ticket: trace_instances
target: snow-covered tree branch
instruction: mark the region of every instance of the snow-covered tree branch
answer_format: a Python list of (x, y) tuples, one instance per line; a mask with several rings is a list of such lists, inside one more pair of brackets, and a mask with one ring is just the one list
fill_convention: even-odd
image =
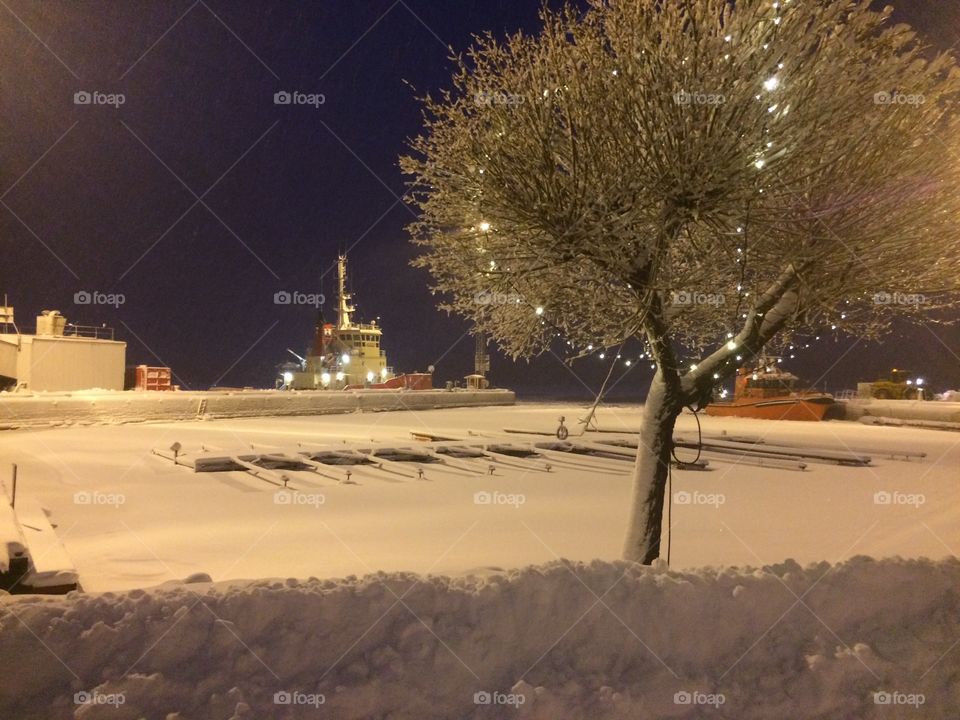
[[(574, 356), (602, 350), (632, 337), (645, 341), (658, 367), (648, 394), (636, 468), (633, 514), (625, 548), (626, 558), (649, 563), (659, 555), (661, 518), (674, 422), (685, 405), (708, 403), (712, 388), (792, 333), (833, 323), (852, 333), (875, 336), (899, 315), (926, 321), (958, 302), (960, 190), (960, 123), (955, 112), (960, 76), (950, 56), (930, 57), (909, 28), (888, 25), (890, 11), (872, 12), (868, 2), (701, 0), (612, 2), (593, 0), (588, 11), (545, 12), (540, 36), (480, 37), (459, 64), (450, 90), (425, 101), (425, 128), (403, 161), (421, 217), (410, 230), (424, 251), (417, 263), (429, 270), (446, 308), (466, 316), (514, 356), (536, 355), (561, 340)], [(921, 298), (909, 304), (890, 300), (900, 297)]]

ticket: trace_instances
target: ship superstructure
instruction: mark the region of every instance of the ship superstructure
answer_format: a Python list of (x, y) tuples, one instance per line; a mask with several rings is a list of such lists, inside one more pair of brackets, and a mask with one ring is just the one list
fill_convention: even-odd
[(388, 364), (385, 352), (381, 349), (382, 331), (376, 322), (355, 322), (353, 318), (356, 310), (352, 303), (353, 296), (347, 289), (347, 259), (345, 255), (339, 255), (337, 268), (338, 286), (336, 323), (326, 322), (322, 314), (318, 317), (313, 344), (304, 358), (300, 358), (299, 368), (292, 368), (283, 374), (283, 386), (289, 389), (343, 389), (353, 387), (376, 387), (388, 382), (395, 376)]

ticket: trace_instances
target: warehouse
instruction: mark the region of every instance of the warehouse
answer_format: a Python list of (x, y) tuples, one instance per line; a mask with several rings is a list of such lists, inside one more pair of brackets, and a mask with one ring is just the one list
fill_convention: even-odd
[(93, 389), (122, 390), (124, 386), (126, 343), (113, 340), (112, 329), (100, 327), (86, 327), (68, 324), (65, 317), (55, 310), (43, 311), (37, 318), (37, 329), (35, 334), (20, 333), (15, 324), (12, 307), (2, 307), (0, 311), (0, 390), (57, 391), (69, 391)]

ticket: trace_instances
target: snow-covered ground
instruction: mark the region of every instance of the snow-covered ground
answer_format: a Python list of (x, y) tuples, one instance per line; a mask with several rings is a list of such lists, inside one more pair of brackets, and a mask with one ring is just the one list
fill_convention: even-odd
[(159, 589), (58, 599), (24, 598), (0, 602), (0, 717), (22, 720), (137, 720), (237, 720), (305, 718), (348, 720), (431, 720), (509, 718), (544, 720), (659, 720), (663, 718), (723, 718), (741, 720), (906, 719), (955, 720), (960, 694), (956, 679), (960, 663), (960, 562), (874, 561), (860, 558), (838, 566), (781, 564), (764, 571), (666, 572), (623, 563), (553, 564), (483, 579), (424, 578), (393, 573), (343, 581), (257, 581), (224, 585), (174, 583)]
[[(150, 453), (178, 441), (187, 452), (203, 446), (227, 453), (276, 448), (311, 447), (346, 440), (360, 444), (374, 440), (414, 446), (410, 430), (460, 437), (512, 427), (552, 431), (562, 413), (572, 426), (583, 412), (577, 407), (533, 404), (513, 407), (91, 427), (0, 433), (0, 478), (13, 461), (19, 464), (18, 497), (34, 499), (48, 509), (88, 591), (141, 588), (203, 571), (218, 580), (271, 577), (334, 577), (378, 571), (456, 574), (520, 567), (561, 558), (584, 561), (619, 558), (630, 493), (630, 463), (605, 463), (606, 472), (588, 471), (554, 462), (551, 472), (499, 466), (494, 476), (427, 469), (423, 480), (387, 472), (356, 471), (350, 485), (315, 475), (292, 473), (301, 504), (276, 503), (275, 486), (244, 473), (195, 473)], [(734, 434), (763, 436), (770, 443), (799, 443), (857, 450), (893, 449), (928, 453), (924, 460), (894, 460), (876, 455), (870, 468), (811, 463), (804, 472), (773, 469), (713, 458), (708, 472), (674, 471), (671, 562), (673, 568), (758, 565), (793, 558), (800, 562), (837, 561), (856, 555), (942, 558), (960, 550), (960, 434), (844, 423), (789, 423), (702, 417), (704, 435)], [(601, 428), (628, 429), (639, 425), (639, 408), (613, 407), (600, 410)], [(682, 416), (676, 435), (696, 439), (694, 418)], [(476, 504), (478, 492), (499, 493), (502, 504)], [(876, 493), (889, 493), (890, 504), (876, 503)], [(517, 435), (513, 442), (547, 439)], [(693, 457), (693, 450), (678, 450), (681, 458)]]
[[(89, 595), (0, 598), (0, 717), (160, 720), (335, 717), (404, 720), (513, 717), (558, 720), (586, 718), (953, 718), (960, 703), (960, 563), (858, 557), (943, 558), (960, 549), (960, 434), (844, 423), (785, 423), (702, 417), (704, 435), (761, 435), (769, 442), (870, 451), (872, 467), (846, 467), (810, 462), (804, 472), (746, 465), (735, 457), (712, 457), (709, 472), (673, 471), (671, 570), (618, 563), (630, 492), (630, 463), (605, 462), (601, 471), (572, 467), (584, 460), (498, 464), (493, 475), (427, 468), (423, 480), (411, 473), (356, 470), (349, 485), (315, 475), (289, 473), (298, 498), (246, 473), (194, 473), (150, 452), (179, 442), (187, 453), (202, 446), (227, 455), (333, 444), (415, 446), (410, 430), (472, 439), (510, 427), (552, 431), (560, 414), (574, 427), (580, 408), (535, 404), (501, 408), (70, 428), (0, 433), (0, 469), (19, 464), (18, 497), (47, 507)], [(639, 407), (605, 407), (599, 413), (601, 428), (626, 430), (639, 426)], [(696, 422), (684, 415), (676, 436), (696, 439)], [(923, 460), (891, 460), (889, 451), (928, 453)], [(513, 436), (517, 444), (542, 438)]]

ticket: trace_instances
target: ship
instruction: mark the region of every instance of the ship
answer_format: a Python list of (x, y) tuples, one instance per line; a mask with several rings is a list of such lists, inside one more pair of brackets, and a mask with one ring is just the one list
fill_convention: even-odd
[(809, 421), (821, 421), (835, 400), (832, 395), (812, 390), (797, 390), (799, 377), (778, 367), (778, 358), (764, 358), (754, 370), (740, 368), (735, 381), (734, 397), (732, 401), (711, 402), (706, 409), (707, 415), (725, 417), (741, 417), (774, 420)]
[(322, 311), (318, 315), (313, 342), (304, 357), (288, 349), (299, 361), (285, 365), (277, 382), (279, 388), (291, 390), (336, 390), (381, 389), (432, 390), (432, 372), (397, 374), (389, 364), (385, 353), (381, 347), (383, 331), (376, 321), (354, 322), (355, 309), (352, 294), (347, 291), (347, 257), (341, 254), (338, 258), (338, 280), (337, 317), (335, 323), (325, 321)]

